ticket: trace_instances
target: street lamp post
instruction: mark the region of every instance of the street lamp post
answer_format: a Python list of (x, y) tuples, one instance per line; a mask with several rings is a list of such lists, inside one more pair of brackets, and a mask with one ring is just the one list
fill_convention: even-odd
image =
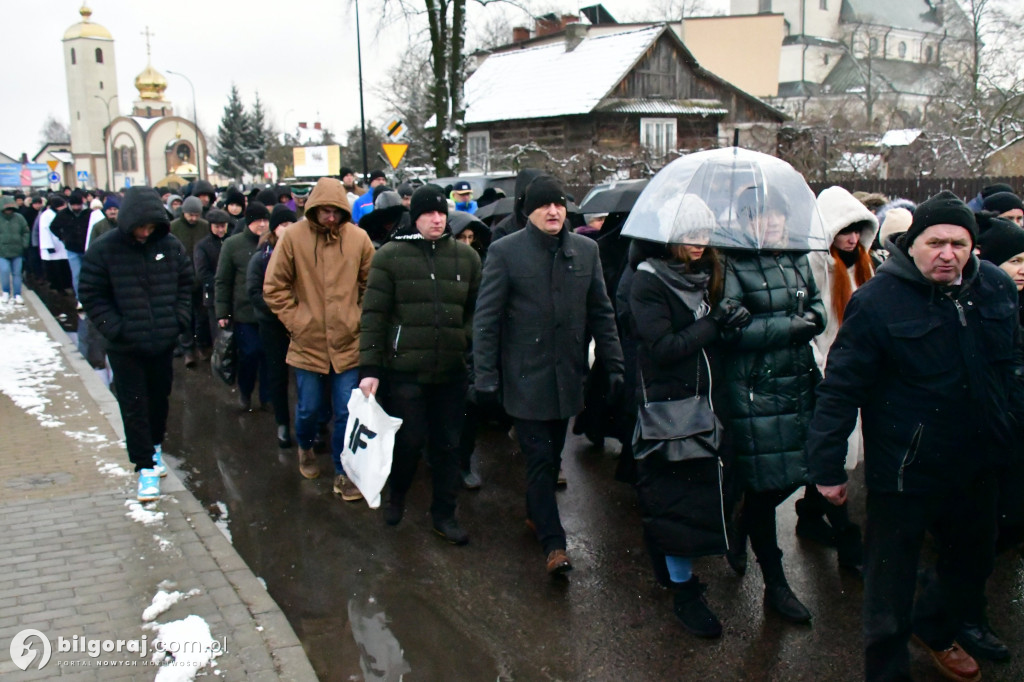
[(113, 173), (112, 164), (112, 152), (111, 148), (112, 142), (111, 134), (112, 118), (110, 111), (110, 103), (119, 96), (116, 93), (109, 98), (104, 98), (97, 94), (93, 94), (95, 98), (99, 99), (105, 104), (108, 116), (108, 125), (105, 137), (109, 139), (109, 142), (105, 142), (106, 184), (107, 192), (112, 191), (112, 177)]
[(354, 0), (356, 20), (357, 46), (357, 59), (359, 88), (360, 110), (361, 133), (362, 149), (363, 175), (364, 182), (368, 182), (368, 172), (366, 129), (364, 110), (363, 77), (362, 72), (360, 27), (358, 5), (358, 0)]
[(190, 86), (192, 94), (193, 112), (193, 120), (195, 135), (195, 147), (197, 174), (197, 179), (203, 179), (202, 169), (203, 167), (199, 146), (199, 130), (197, 120), (197, 113), (195, 91), (192, 81), (184, 74), (169, 70), (166, 72), (184, 78)]

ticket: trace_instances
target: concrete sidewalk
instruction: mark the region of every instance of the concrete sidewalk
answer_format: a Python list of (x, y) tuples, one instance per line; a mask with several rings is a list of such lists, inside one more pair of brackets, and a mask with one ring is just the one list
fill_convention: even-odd
[[(123, 446), (123, 431), (116, 401), (32, 291), (25, 290), (26, 306), (0, 306), (0, 519), (0, 679), (27, 680), (71, 675), (81, 679), (190, 679), (197, 675), (229, 680), (316, 680), (315, 673), (285, 616), (196, 499), (171, 471), (164, 481), (162, 499), (144, 506), (134, 501), (136, 479)], [(16, 652), (35, 653), (24, 671), (12, 659), (12, 641)], [(157, 667), (155, 660), (173, 661), (165, 654), (154, 654), (158, 638), (163, 648), (176, 651), (172, 665)], [(48, 641), (23, 633), (27, 628), (39, 631)], [(38, 668), (48, 646), (50, 661)], [(127, 651), (135, 643), (147, 653)]]

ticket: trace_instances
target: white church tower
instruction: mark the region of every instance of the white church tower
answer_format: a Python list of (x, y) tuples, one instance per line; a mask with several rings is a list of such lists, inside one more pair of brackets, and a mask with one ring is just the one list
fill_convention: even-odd
[[(68, 28), (63, 37), (63, 44), (70, 119), (71, 147), (75, 162), (75, 170), (89, 172), (88, 181), (76, 183), (80, 186), (106, 187), (107, 182), (108, 157), (104, 141), (104, 130), (119, 114), (116, 66), (113, 37), (106, 28), (89, 20), (93, 12), (84, 3), (79, 12), (83, 20)], [(64, 178), (65, 184), (75, 184), (74, 178)]]

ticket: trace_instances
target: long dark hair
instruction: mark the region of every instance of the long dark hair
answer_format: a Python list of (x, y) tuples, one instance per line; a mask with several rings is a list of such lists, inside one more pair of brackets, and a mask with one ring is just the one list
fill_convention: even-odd
[(718, 251), (712, 247), (704, 247), (704, 251), (700, 259), (693, 261), (682, 245), (657, 243), (644, 240), (633, 240), (629, 250), (629, 266), (634, 270), (645, 260), (652, 258), (668, 261), (676, 260), (685, 263), (688, 272), (708, 272), (710, 276), (708, 288), (708, 295), (709, 303), (714, 307), (724, 296), (724, 264)]

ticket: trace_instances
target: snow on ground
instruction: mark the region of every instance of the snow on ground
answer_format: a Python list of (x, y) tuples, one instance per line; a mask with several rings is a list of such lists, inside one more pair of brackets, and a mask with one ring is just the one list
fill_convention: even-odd
[[(152, 645), (163, 650), (153, 654), (153, 662), (161, 666), (155, 678), (156, 682), (187, 682), (195, 679), (200, 670), (208, 665), (216, 666), (216, 658), (221, 652), (221, 643), (213, 639), (209, 626), (204, 619), (196, 615), (189, 615), (187, 618), (163, 624), (155, 623), (143, 627), (150, 627), (157, 632)], [(214, 669), (215, 675), (220, 673)]]
[(101, 460), (97, 460), (97, 465), (100, 472), (101, 473), (111, 476), (120, 476), (125, 477), (130, 476), (133, 474), (118, 464)]
[(60, 422), (46, 414), (46, 408), (52, 401), (46, 394), (58, 390), (53, 376), (62, 369), (62, 361), (58, 345), (44, 332), (33, 330), (10, 313), (0, 318), (0, 367), (0, 391), (10, 397), (16, 405), (33, 415), (45, 426), (60, 426)]
[(136, 500), (132, 499), (127, 499), (124, 504), (130, 509), (126, 515), (135, 521), (143, 523), (145, 525), (150, 525), (158, 523), (162, 523), (165, 517), (165, 513), (148, 508)]
[(152, 621), (159, 616), (167, 611), (175, 604), (190, 597), (200, 594), (200, 589), (193, 589), (186, 593), (178, 591), (168, 592), (161, 588), (154, 596), (151, 601), (151, 605), (144, 610), (142, 615), (142, 619), (147, 622)]
[(229, 510), (225, 503), (218, 501), (212, 506), (216, 506), (219, 511), (219, 517), (214, 520), (216, 526), (222, 533), (226, 537), (229, 542), (232, 542), (232, 536), (228, 526), (228, 518)]
[(153, 535), (153, 539), (159, 544), (159, 548), (162, 552), (166, 552), (173, 548), (174, 544), (172, 541), (168, 540), (157, 535)]

